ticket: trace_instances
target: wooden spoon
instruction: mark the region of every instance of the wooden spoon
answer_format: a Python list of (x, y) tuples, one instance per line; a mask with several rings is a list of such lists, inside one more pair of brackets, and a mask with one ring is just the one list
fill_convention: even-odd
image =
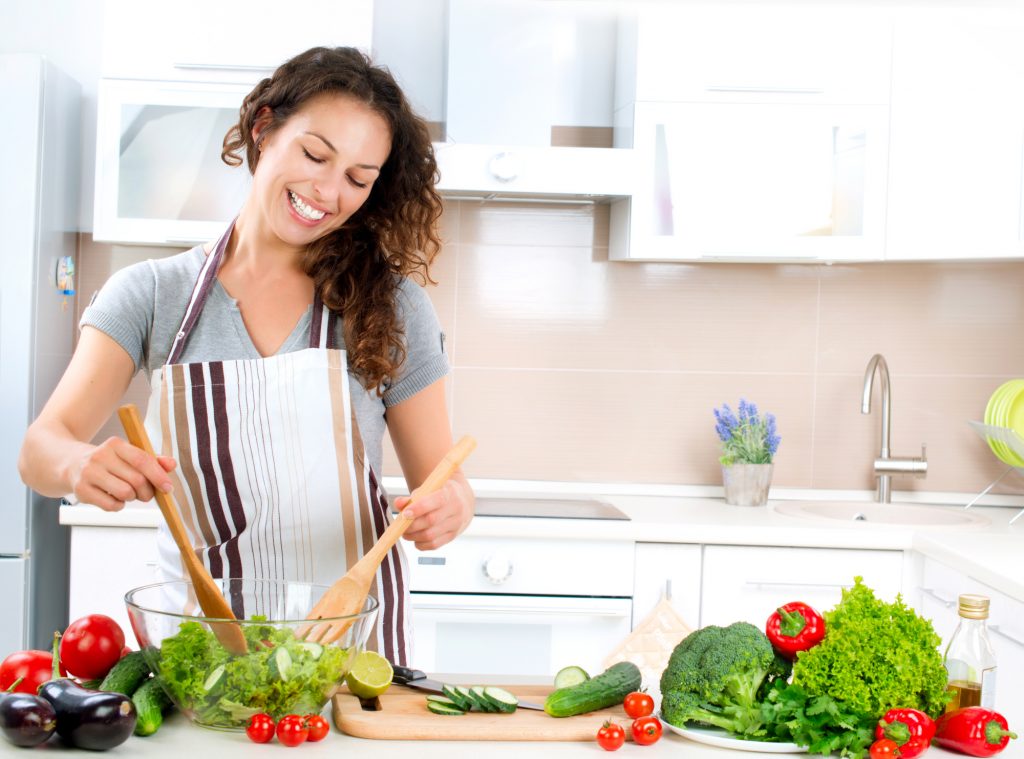
[[(227, 620), (235, 620), (233, 612), (211, 575), (196, 555), (190, 544), (178, 510), (171, 495), (156, 488), (156, 501), (174, 539), (190, 577), (204, 617)], [(155, 455), (137, 408), (133, 403), (119, 407), (118, 414), (130, 443), (150, 454)], [(211, 622), (210, 626), (223, 647), (234, 655), (247, 654), (247, 644), (240, 626), (229, 622)]]
[[(306, 618), (311, 620), (353, 616), (361, 612), (380, 563), (414, 520), (409, 514), (409, 507), (423, 497), (440, 489), (475, 448), (477, 442), (470, 436), (464, 436), (443, 458), (422, 484), (411, 493), (409, 502), (403, 511), (399, 513), (370, 550), (327, 590)], [(317, 625), (305, 625), (296, 632), (298, 637), (324, 644), (333, 642), (340, 638), (352, 623), (352, 619), (333, 623), (327, 622)]]

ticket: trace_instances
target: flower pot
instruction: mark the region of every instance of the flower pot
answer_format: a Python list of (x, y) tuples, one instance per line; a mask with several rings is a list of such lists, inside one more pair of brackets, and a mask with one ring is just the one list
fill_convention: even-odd
[(767, 503), (773, 468), (773, 464), (734, 464), (722, 467), (725, 500), (728, 504), (742, 506), (762, 506)]

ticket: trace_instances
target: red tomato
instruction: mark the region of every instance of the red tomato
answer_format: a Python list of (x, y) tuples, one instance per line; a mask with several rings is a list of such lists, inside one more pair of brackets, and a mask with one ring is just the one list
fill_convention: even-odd
[(652, 714), (654, 710), (654, 700), (647, 692), (637, 691), (627, 694), (624, 700), (624, 708), (628, 716), (635, 719), (636, 718), (647, 716)]
[(892, 759), (900, 756), (899, 747), (895, 741), (888, 739), (881, 739), (874, 742), (871, 746), (869, 751), (870, 759)]
[(306, 726), (303, 717), (296, 715), (288, 715), (280, 719), (277, 725), (276, 732), (278, 740), (286, 746), (291, 747), (297, 746), (306, 741), (310, 731)]
[(73, 622), (66, 630), (60, 641), (59, 651), (61, 662), (71, 674), (84, 680), (98, 679), (104, 677), (119, 659), (125, 643), (123, 631), (112, 618), (97, 614), (87, 616)]
[(275, 731), (275, 723), (270, 715), (262, 713), (251, 716), (246, 728), (246, 733), (250, 740), (257, 743), (267, 743), (274, 737)]
[(322, 716), (318, 714), (311, 714), (304, 717), (305, 724), (309, 731), (307, 739), (310, 742), (317, 742), (323, 739), (329, 734), (330, 728), (329, 722)]
[(40, 684), (52, 679), (52, 653), (38, 650), (17, 651), (7, 657), (0, 664), (0, 690), (7, 691), (16, 680), (23, 679), (20, 684), (13, 691), (35, 695)]
[(625, 731), (621, 725), (606, 720), (597, 733), (597, 741), (600, 747), (608, 751), (614, 751), (620, 748), (625, 742)]
[(662, 732), (662, 725), (658, 718), (651, 716), (645, 716), (634, 720), (631, 727), (632, 736), (635, 743), (639, 745), (649, 745), (655, 743), (660, 739)]

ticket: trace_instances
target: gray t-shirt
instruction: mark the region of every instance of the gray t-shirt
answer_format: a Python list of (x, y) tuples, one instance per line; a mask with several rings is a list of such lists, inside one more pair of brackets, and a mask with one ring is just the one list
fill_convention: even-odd
[[(114, 273), (84, 311), (79, 325), (96, 327), (120, 344), (133, 359), (136, 371), (144, 370), (148, 377), (165, 363), (205, 258), (202, 245), (168, 258), (142, 261)], [(445, 376), (449, 370), (443, 336), (436, 313), (423, 288), (407, 278), (401, 279), (397, 298), (399, 321), (403, 326), (407, 358), (379, 398), (375, 389), (368, 391), (350, 371), (350, 389), (358, 425), (371, 466), (379, 478), (381, 474), (385, 411)], [(244, 325), (237, 303), (216, 281), (179, 359), (183, 363), (261, 358)], [(277, 353), (308, 349), (311, 312), (309, 307)]]

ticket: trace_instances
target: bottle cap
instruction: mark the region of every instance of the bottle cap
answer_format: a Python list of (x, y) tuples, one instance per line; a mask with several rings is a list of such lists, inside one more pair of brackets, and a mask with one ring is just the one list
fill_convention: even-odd
[(960, 617), (971, 619), (987, 619), (989, 615), (989, 606), (990, 600), (988, 597), (974, 594), (960, 594), (959, 599), (958, 612)]

